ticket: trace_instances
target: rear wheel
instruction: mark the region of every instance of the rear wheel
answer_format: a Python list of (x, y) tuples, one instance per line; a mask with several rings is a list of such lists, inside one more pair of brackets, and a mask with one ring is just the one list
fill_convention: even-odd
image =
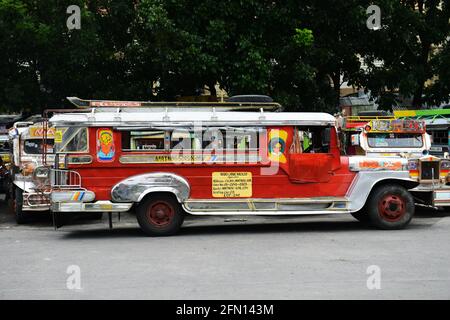
[(142, 230), (149, 236), (167, 236), (175, 234), (180, 228), (184, 219), (184, 213), (179, 203), (172, 195), (166, 194), (154, 194), (144, 200), (137, 208), (137, 220)]
[(376, 188), (371, 195), (367, 206), (367, 210), (370, 221), (373, 225), (381, 229), (401, 229), (408, 225), (414, 215), (415, 209), (414, 201), (412, 196), (404, 187), (397, 185), (385, 185)]

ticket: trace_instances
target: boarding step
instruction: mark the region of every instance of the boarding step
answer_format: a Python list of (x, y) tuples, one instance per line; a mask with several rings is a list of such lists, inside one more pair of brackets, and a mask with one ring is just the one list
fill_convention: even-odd
[(347, 211), (349, 202), (347, 198), (343, 197), (319, 197), (321, 198), (275, 199), (193, 199), (186, 201), (183, 205), (186, 211), (193, 213), (203, 214), (208, 212), (212, 213), (233, 212), (242, 212), (255, 213), (257, 212), (262, 214), (270, 212), (324, 212)]

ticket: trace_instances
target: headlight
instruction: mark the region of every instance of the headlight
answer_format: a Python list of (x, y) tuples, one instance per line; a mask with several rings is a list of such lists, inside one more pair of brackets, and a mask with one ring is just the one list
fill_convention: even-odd
[(33, 173), (33, 180), (34, 180), (41, 183), (47, 183), (50, 176), (50, 168), (48, 167), (42, 166), (36, 168)]
[(441, 170), (450, 170), (450, 160), (443, 159), (442, 161), (441, 159)]
[(418, 172), (419, 165), (419, 161), (418, 159), (414, 159), (412, 160), (408, 160), (408, 162), (407, 167), (409, 172), (410, 178), (414, 179), (418, 179), (419, 177), (419, 170)]
[(408, 160), (408, 169), (409, 171), (414, 170), (418, 170), (418, 165), (419, 161), (417, 159), (415, 160)]
[(450, 172), (450, 160), (444, 159), (441, 160), (440, 173), (440, 178), (445, 182), (443, 183), (448, 183), (450, 180), (449, 174)]

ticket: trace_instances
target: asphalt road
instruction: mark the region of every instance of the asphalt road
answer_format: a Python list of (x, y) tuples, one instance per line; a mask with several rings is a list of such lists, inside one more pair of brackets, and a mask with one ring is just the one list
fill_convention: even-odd
[(26, 225), (17, 226), (4, 206), (0, 206), (0, 299), (450, 299), (450, 213), (431, 211), (419, 212), (408, 229), (399, 231), (380, 231), (362, 225), (349, 216), (343, 215), (274, 220), (265, 218), (252, 218), (245, 221), (226, 221), (222, 218), (203, 218), (186, 221), (179, 235), (165, 238), (148, 238), (141, 233), (132, 215), (125, 215), (119, 223), (116, 216), (113, 230), (109, 230), (106, 216), (101, 220), (89, 219), (75, 222), (54, 231), (50, 215), (38, 215), (34, 221)]

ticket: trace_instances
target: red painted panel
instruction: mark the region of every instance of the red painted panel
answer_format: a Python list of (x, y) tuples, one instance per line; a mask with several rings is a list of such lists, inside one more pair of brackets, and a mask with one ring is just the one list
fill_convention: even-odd
[[(353, 180), (356, 173), (348, 171), (348, 157), (340, 157), (334, 154), (330, 155), (304, 154), (304, 164), (319, 161), (324, 162), (326, 157), (331, 157), (332, 165), (326, 179), (319, 170), (319, 165), (314, 173), (319, 179), (308, 183), (298, 183), (289, 178), (289, 170), (293, 170), (294, 175), (299, 174), (301, 177), (302, 164), (297, 168), (291, 169), (292, 165), (289, 159), (289, 153), (287, 163), (281, 165), (279, 170), (273, 175), (261, 175), (261, 168), (268, 167), (270, 163), (266, 165), (258, 164), (171, 164), (167, 163), (143, 164), (120, 164), (119, 159), (122, 154), (121, 147), (121, 137), (120, 132), (114, 132), (114, 139), (116, 147), (116, 154), (112, 162), (98, 162), (94, 152), (97, 147), (96, 141), (91, 137), (96, 137), (95, 128), (90, 128), (90, 149), (94, 159), (92, 164), (86, 165), (71, 165), (70, 168), (77, 171), (81, 174), (83, 187), (96, 193), (96, 200), (110, 200), (110, 193), (113, 186), (124, 179), (136, 175), (154, 172), (170, 172), (184, 177), (191, 186), (191, 199), (212, 199), (212, 172), (251, 172), (253, 181), (253, 198), (300, 198), (334, 196), (344, 196)], [(286, 146), (287, 151), (291, 143), (292, 128), (282, 127), (290, 133)], [(331, 142), (332, 150), (337, 149), (334, 145), (337, 141), (332, 137)], [(261, 152), (267, 152), (266, 148), (261, 148)]]

